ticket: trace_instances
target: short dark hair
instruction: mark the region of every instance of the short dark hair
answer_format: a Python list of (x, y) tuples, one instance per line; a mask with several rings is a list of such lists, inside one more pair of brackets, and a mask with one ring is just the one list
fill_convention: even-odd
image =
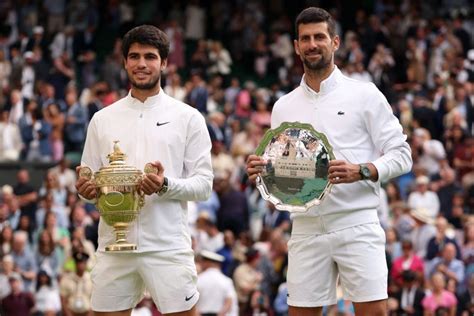
[(328, 33), (332, 39), (336, 34), (336, 24), (330, 13), (325, 10), (321, 8), (315, 7), (308, 7), (299, 13), (296, 19), (295, 24), (295, 30), (296, 38), (300, 37), (299, 36), (299, 31), (298, 29), (300, 24), (318, 23), (325, 22), (327, 23)]
[(157, 27), (150, 25), (142, 25), (132, 29), (126, 33), (123, 39), (122, 46), (122, 50), (123, 56), (126, 60), (131, 44), (137, 43), (145, 45), (149, 45), (157, 48), (161, 59), (166, 59), (168, 56), (170, 43), (167, 35)]

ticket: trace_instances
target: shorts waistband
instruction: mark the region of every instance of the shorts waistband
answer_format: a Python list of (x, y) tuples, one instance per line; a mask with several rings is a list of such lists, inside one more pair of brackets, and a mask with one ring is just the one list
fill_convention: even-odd
[(292, 234), (323, 234), (359, 225), (363, 224), (379, 222), (376, 209), (369, 209), (367, 210), (361, 210), (344, 212), (321, 215), (309, 216), (298, 216), (293, 219)]

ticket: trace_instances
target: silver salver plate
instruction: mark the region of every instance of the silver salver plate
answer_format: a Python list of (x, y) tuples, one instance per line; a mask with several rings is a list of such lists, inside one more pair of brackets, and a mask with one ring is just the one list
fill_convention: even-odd
[(256, 150), (256, 155), (260, 156), (267, 162), (257, 179), (257, 188), (264, 199), (274, 204), (277, 210), (293, 212), (305, 212), (313, 206), (318, 205), (330, 189), (331, 185), (328, 178), (329, 161), (335, 159), (332, 148), (324, 134), (316, 131), (311, 124), (295, 122), (284, 122), (278, 128), (268, 130)]

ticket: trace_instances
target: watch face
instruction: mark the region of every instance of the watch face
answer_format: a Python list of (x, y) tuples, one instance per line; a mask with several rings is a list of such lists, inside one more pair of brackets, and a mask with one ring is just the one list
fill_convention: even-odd
[(366, 166), (361, 166), (361, 171), (364, 178), (365, 179), (371, 178), (370, 177), (370, 171), (368, 167)]

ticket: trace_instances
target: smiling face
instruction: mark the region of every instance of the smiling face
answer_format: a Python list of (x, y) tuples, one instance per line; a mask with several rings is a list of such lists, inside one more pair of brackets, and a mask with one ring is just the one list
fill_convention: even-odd
[(166, 66), (167, 59), (162, 60), (159, 53), (158, 49), (154, 46), (137, 43), (133, 43), (130, 47), (128, 53), (124, 62), (124, 66), (133, 89), (142, 90), (152, 90), (156, 89), (160, 82), (161, 72)]
[(306, 71), (319, 71), (329, 69), (331, 69), (333, 64), (334, 52), (338, 49), (340, 40), (337, 35), (332, 38), (329, 33), (327, 23), (325, 22), (320, 22), (318, 23), (314, 23), (300, 24), (298, 27), (298, 38), (294, 42), (295, 51), (302, 61)]

